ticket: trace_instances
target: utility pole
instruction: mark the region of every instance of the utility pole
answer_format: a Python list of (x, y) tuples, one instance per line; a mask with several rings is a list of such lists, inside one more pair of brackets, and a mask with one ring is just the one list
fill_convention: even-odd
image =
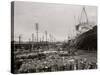
[(47, 41), (47, 31), (45, 31), (46, 43)]
[(29, 49), (31, 53), (31, 39), (29, 37)]
[(46, 43), (48, 49), (47, 40), (47, 31), (45, 31)]
[(35, 23), (36, 35), (37, 35), (36, 39), (37, 37), (36, 41), (37, 40), (36, 42), (37, 46), (37, 50), (39, 48), (38, 45), (38, 29), (39, 31), (38, 23)]
[(49, 34), (50, 40), (51, 44), (52, 42), (52, 38), (51, 34)]
[(54, 38), (52, 34), (52, 44), (54, 42)]
[(37, 43), (38, 41), (38, 34), (39, 26), (37, 22), (35, 25), (35, 26), (37, 38)]
[(21, 44), (21, 38), (22, 38), (20, 34), (19, 36), (19, 44)]
[(42, 42), (44, 42), (44, 36), (42, 36)]
[(20, 34), (18, 38), (19, 38), (19, 48), (21, 48), (21, 40), (22, 36)]
[(33, 51), (34, 39), (34, 34), (32, 32), (32, 49)]
[(42, 37), (39, 38), (39, 43), (43, 42), (42, 41)]

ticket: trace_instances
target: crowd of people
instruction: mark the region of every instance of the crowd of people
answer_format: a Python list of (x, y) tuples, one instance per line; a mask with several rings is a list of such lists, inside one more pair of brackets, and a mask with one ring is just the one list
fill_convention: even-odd
[(57, 54), (47, 54), (45, 57), (47, 58), (39, 59), (38, 57), (34, 59), (33, 58), (31, 59), (32, 58), (28, 59), (24, 59), (23, 58), (22, 63), (20, 67), (17, 72), (18, 73), (23, 73), (38, 72), (45, 72), (60, 71), (75, 70), (79, 70), (90, 69), (96, 69), (97, 67), (97, 63), (96, 62), (88, 61), (88, 59), (86, 58), (77, 59), (71, 56), (67, 57), (63, 56), (65, 57), (62, 57)]

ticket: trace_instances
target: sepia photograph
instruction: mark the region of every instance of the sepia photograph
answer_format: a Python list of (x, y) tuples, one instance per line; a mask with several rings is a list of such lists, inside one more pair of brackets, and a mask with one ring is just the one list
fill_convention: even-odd
[(14, 1), (12, 2), (11, 3), (11, 72), (15, 74), (25, 73), (29, 73), (48, 72), (65, 71), (84, 70), (96, 69), (98, 68), (97, 57), (97, 53), (98, 49), (97, 48), (97, 17), (98, 17), (97, 13), (98, 9), (97, 6), (80, 5), (66, 4), (53, 3), (33, 2), (18, 1)]

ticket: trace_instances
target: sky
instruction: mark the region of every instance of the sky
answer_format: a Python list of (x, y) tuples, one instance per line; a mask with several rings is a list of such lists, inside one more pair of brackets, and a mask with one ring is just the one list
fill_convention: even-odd
[(39, 26), (39, 38), (42, 38), (44, 35), (44, 40), (45, 38), (45, 32), (46, 30), (48, 34), (47, 36), (49, 40), (49, 34), (53, 35), (57, 41), (60, 41), (67, 40), (69, 35), (71, 37), (75, 36), (76, 33), (75, 26), (76, 25), (79, 23), (79, 18), (81, 14), (81, 12), (83, 8), (84, 7), (85, 7), (89, 22), (94, 25), (97, 25), (97, 7), (95, 6), (89, 6), (75, 5), (63, 4), (43, 3), (31, 2), (15, 1), (14, 8), (14, 39), (17, 40), (18, 40), (18, 36), (21, 35), (22, 37), (22, 41), (27, 41), (32, 38), (32, 34), (33, 32), (34, 36), (36, 36), (36, 32), (35, 25), (37, 22)]

